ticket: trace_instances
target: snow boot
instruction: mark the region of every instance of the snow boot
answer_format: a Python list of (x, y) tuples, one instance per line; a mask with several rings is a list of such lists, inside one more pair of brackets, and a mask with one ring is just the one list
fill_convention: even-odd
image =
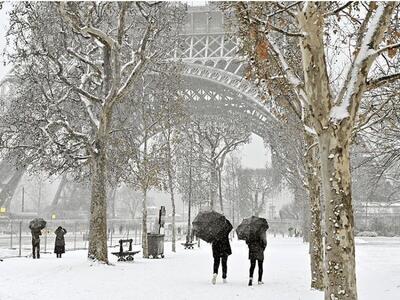
[(252, 278), (250, 276), (248, 285), (251, 286), (252, 286)]
[(215, 273), (214, 272), (212, 279), (212, 284), (215, 285), (216, 283), (217, 274)]
[(227, 283), (227, 279), (225, 278), (223, 278), (223, 283)]
[(259, 286), (260, 285), (264, 284), (264, 282), (262, 281), (258, 281)]

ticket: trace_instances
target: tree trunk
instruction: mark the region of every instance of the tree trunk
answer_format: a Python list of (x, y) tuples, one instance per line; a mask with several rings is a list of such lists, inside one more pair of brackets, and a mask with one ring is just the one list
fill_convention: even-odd
[(222, 173), (220, 168), (218, 168), (218, 184), (219, 196), (220, 208), (223, 215), (224, 211), (223, 202), (222, 191), (222, 176), (221, 172)]
[(349, 156), (349, 140), (346, 134), (341, 133), (330, 127), (319, 135), (320, 157), (321, 163), (322, 183), (325, 205), (324, 209), (325, 213), (324, 218), (326, 234), (325, 245), (325, 265), (327, 284), (325, 291), (325, 300), (357, 300), (355, 264), (354, 225), (351, 191), (351, 178)]
[(90, 220), (89, 237), (89, 244), (88, 257), (93, 260), (108, 263), (107, 242), (107, 204), (106, 181), (106, 149), (103, 142), (101, 146), (97, 148), (98, 153), (94, 154), (91, 161), (91, 177), (92, 181), (91, 192)]
[(259, 217), (258, 202), (258, 191), (256, 191), (254, 197), (253, 210), (253, 214), (257, 217)]
[(175, 221), (176, 209), (174, 195), (174, 190), (172, 174), (170, 169), (168, 169), (168, 179), (170, 194), (172, 209), (172, 252), (176, 252), (176, 225), (175, 227), (176, 219)]
[(142, 244), (143, 258), (147, 258), (149, 257), (148, 248), (147, 229), (147, 189), (145, 189), (143, 190), (142, 209)]
[(211, 163), (213, 164), (210, 164), (210, 196), (210, 209), (213, 210), (215, 209), (215, 203), (216, 197), (217, 191), (216, 193), (217, 179), (217, 174), (216, 167), (215, 163)]
[(306, 192), (307, 191), (302, 191), (301, 196), (302, 205), (303, 209), (303, 220), (302, 229), (303, 241), (304, 243), (308, 243), (310, 240), (310, 230), (311, 222), (310, 217), (311, 217), (309, 204), (308, 202), (308, 198)]
[(186, 242), (191, 242), (191, 215), (192, 197), (192, 168), (190, 164), (189, 171), (189, 186), (188, 205), (188, 216), (187, 231)]
[(321, 193), (320, 186), (320, 171), (318, 157), (318, 146), (314, 146), (315, 139), (307, 133), (304, 134), (307, 149), (305, 156), (306, 173), (308, 186), (310, 219), (310, 231), (309, 235), (310, 245), (311, 280), (311, 288), (319, 290), (323, 290), (324, 286), (323, 253), (323, 245), (321, 225), (321, 202), (320, 197)]

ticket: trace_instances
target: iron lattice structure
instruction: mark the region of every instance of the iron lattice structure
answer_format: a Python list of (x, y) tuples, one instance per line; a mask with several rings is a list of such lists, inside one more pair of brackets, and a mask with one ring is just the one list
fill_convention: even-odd
[(174, 53), (174, 59), (182, 61), (184, 82), (182, 93), (192, 113), (207, 115), (214, 114), (227, 116), (231, 113), (240, 114), (249, 122), (252, 132), (264, 138), (268, 137), (268, 131), (277, 122), (265, 106), (261, 104), (257, 87), (244, 78), (246, 67), (245, 58), (238, 56), (238, 39), (232, 34), (225, 31), (223, 13), (208, 7), (195, 7), (189, 8), (186, 23), (181, 38), (181, 43)]
[[(245, 58), (238, 56), (238, 39), (232, 34), (225, 32), (223, 13), (208, 6), (204, 7), (188, 7), (186, 22), (181, 35), (181, 43), (171, 55), (171, 59), (182, 61), (183, 84), (181, 92), (191, 113), (200, 116), (206, 116), (210, 118), (220, 118), (221, 116), (234, 118), (239, 115), (247, 124), (252, 132), (266, 139), (273, 130), (277, 122), (265, 106), (261, 104), (256, 87), (244, 78), (246, 67)], [(22, 176), (24, 171), (13, 171), (5, 169), (5, 164), (0, 164), (0, 174), (8, 173), (7, 178), (3, 178), (0, 183), (0, 203), (9, 207), (13, 192)], [(8, 75), (0, 83), (0, 116), (6, 109), (6, 102), (13, 84), (13, 75)], [(57, 205), (59, 199), (53, 200), (53, 206)], [(63, 187), (58, 194), (63, 193)]]

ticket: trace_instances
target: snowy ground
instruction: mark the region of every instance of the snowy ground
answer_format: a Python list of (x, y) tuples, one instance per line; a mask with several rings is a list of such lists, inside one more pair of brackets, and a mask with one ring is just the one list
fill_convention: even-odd
[[(247, 287), (248, 270), (247, 249), (243, 242), (236, 241), (232, 243), (233, 252), (228, 261), (228, 284), (223, 284), (219, 275), (217, 285), (211, 285), (212, 262), (210, 245), (203, 243), (201, 247), (193, 250), (183, 250), (180, 243), (176, 254), (169, 252), (170, 244), (166, 244), (166, 258), (156, 260), (146, 260), (138, 257), (134, 263), (117, 263), (115, 257), (110, 257), (115, 266), (91, 265), (86, 261), (86, 251), (68, 251), (62, 259), (56, 259), (54, 255), (46, 254), (39, 260), (24, 258), (9, 258), (0, 263), (0, 300), (36, 299), (45, 300), (55, 299), (60, 300), (153, 299), (180, 299), (201, 300), (224, 299), (323, 300), (323, 293), (309, 290), (309, 283), (307, 247), (300, 239), (290, 238), (277, 238), (269, 237), (269, 244), (266, 252), (264, 285)], [(359, 294), (360, 300), (373, 300), (380, 299), (391, 300), (400, 299), (400, 238), (363, 238), (357, 240), (357, 259)], [(0, 249), (0, 257), (4, 254)]]

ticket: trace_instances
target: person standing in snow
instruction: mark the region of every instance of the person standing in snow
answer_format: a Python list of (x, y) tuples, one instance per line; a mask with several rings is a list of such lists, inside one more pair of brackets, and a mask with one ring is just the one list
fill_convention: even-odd
[(227, 262), (228, 256), (232, 254), (231, 248), (228, 236), (228, 234), (220, 239), (213, 241), (212, 244), (212, 249), (214, 261), (213, 267), (213, 271), (212, 284), (216, 284), (216, 280), (220, 263), (222, 264), (222, 274), (223, 282), (226, 283), (227, 273)]
[(59, 226), (54, 233), (56, 234), (55, 245), (54, 253), (56, 253), (57, 258), (61, 258), (62, 254), (65, 253), (65, 241), (64, 236), (67, 232), (66, 229), (65, 229), (60, 226)]
[(32, 237), (32, 253), (33, 259), (40, 259), (40, 239), (41, 231), (39, 228), (35, 228), (31, 226), (28, 228), (30, 228)]
[(253, 280), (253, 276), (256, 264), (258, 261), (258, 284), (263, 284), (262, 278), (263, 274), (263, 269), (264, 251), (267, 245), (266, 234), (266, 230), (257, 234), (246, 242), (248, 246), (249, 250), (250, 269), (249, 272), (249, 281), (248, 285), (252, 287)]

